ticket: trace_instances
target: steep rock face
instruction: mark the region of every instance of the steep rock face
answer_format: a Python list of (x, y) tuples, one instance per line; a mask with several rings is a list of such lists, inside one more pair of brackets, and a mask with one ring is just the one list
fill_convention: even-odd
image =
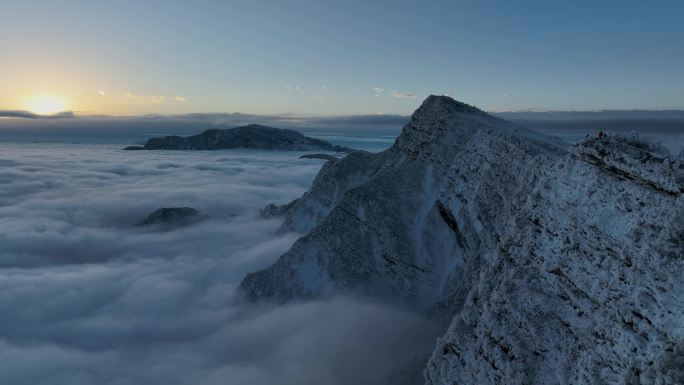
[(379, 171), (384, 163), (392, 160), (384, 154), (374, 154), (362, 151), (354, 151), (339, 161), (325, 163), (319, 172), (311, 187), (302, 197), (282, 206), (268, 205), (262, 213), (267, 217), (272, 216), (284, 216), (285, 220), (279, 231), (283, 232), (292, 232), (307, 233), (324, 219), (347, 191), (365, 183)]
[(575, 154), (582, 159), (607, 170), (619, 177), (633, 180), (647, 185), (659, 191), (676, 196), (684, 192), (684, 167), (680, 161), (667, 154), (652, 152), (649, 148), (645, 148), (643, 143), (637, 141), (630, 143), (628, 139), (618, 137), (611, 139), (591, 139), (576, 147)]
[(212, 129), (204, 131), (200, 134), (187, 137), (169, 136), (162, 138), (150, 138), (142, 148), (131, 146), (124, 149), (137, 150), (211, 150), (241, 148), (263, 149), (293, 151), (308, 151), (312, 150), (327, 151), (349, 151), (345, 147), (333, 145), (323, 140), (307, 137), (294, 130), (281, 129), (252, 124), (247, 126), (225, 129)]
[(379, 154), (355, 153), (324, 166), (308, 193), (288, 205), (270, 208), (271, 214), (285, 216), (283, 230), (295, 230), (306, 234), (270, 268), (247, 276), (240, 287), (249, 299), (283, 300), (349, 291), (382, 297), (454, 316), (451, 327), (439, 341), (425, 372), (428, 384), (679, 384), (683, 382), (684, 338), (684, 214), (682, 171), (680, 162), (618, 139), (591, 140), (573, 147), (490, 116), (477, 109), (445, 97), (430, 96), (414, 114), (391, 149)]
[(480, 278), (472, 287), (465, 302), (445, 336), (439, 341), (426, 371), (429, 384), (681, 384), (684, 372), (670, 363), (683, 360), (680, 345), (683, 337), (684, 287), (682, 264), (684, 256), (684, 232), (682, 199), (623, 176), (625, 170), (616, 171), (600, 168), (579, 158), (568, 156), (554, 163), (540, 178), (510, 225), (512, 230), (502, 234), (498, 250), (486, 255), (479, 271)]
[[(429, 307), (439, 303), (449, 307), (456, 297), (462, 296), (471, 274), (465, 262), (472, 259), (474, 267), (482, 248), (491, 247), (479, 234), (482, 225), (469, 216), (468, 209), (492, 216), (492, 226), (499, 226), (507, 216), (508, 207), (521, 199), (535, 177), (535, 169), (532, 165), (545, 162), (564, 153), (564, 145), (558, 141), (521, 129), (472, 107), (444, 97), (433, 96), (427, 99), (413, 116), (392, 148), (379, 154), (356, 152), (322, 169), (309, 191), (301, 198), (283, 207), (266, 209), (267, 213), (285, 215), (283, 229), (308, 233), (270, 268), (250, 275), (243, 282), (242, 287), (249, 298), (278, 298), (283, 300), (349, 290), (406, 301), (420, 307)], [(469, 205), (448, 207), (454, 198), (453, 186), (464, 187), (458, 192)], [(503, 201), (489, 203), (499, 198)]]

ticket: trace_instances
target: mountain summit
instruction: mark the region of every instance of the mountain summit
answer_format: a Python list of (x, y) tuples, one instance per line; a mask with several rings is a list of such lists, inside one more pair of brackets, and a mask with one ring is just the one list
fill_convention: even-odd
[(391, 148), (379, 154), (355, 152), (338, 161), (325, 163), (309, 191), (300, 198), (282, 207), (271, 206), (267, 212), (284, 217), (283, 230), (305, 234), (270, 268), (248, 275), (241, 284), (241, 292), (252, 301), (318, 297), (348, 292), (394, 301), (453, 317), (450, 328), (438, 342), (425, 371), (428, 384), (657, 384), (681, 384), (684, 379), (684, 265), (684, 167), (677, 161), (642, 144), (619, 138), (594, 138), (572, 147), (562, 141), (512, 124), (447, 97), (431, 96), (418, 108)]

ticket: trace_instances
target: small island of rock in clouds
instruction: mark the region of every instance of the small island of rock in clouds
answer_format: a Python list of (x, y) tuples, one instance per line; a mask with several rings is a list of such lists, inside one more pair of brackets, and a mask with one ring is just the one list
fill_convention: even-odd
[(288, 1), (108, 2), (4, 0), (0, 17), (3, 54), (0, 76), (0, 361), (0, 384), (23, 385), (159, 384), (316, 385), (684, 385), (684, 98), (682, 32), (683, 2), (507, 2)]

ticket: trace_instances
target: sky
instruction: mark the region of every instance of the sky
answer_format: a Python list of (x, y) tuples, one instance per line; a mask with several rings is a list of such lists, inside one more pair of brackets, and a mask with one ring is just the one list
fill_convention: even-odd
[(258, 114), (343, 115), (368, 114), (409, 114), (428, 94), (446, 94), (489, 111), (521, 110), (684, 109), (684, 29), (681, 25), (684, 3), (680, 1), (514, 1), (389, 1), (163, 0), (134, 1), (36, 0), (3, 0), (0, 15), (0, 110), (71, 110), (79, 114), (137, 115), (142, 114), (178, 114), (194, 112), (236, 112)]

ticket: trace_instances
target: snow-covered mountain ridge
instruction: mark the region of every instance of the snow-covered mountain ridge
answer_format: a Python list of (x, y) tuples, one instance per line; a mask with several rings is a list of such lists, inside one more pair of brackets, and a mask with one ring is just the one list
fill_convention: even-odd
[(284, 216), (283, 232), (293, 230), (306, 234), (270, 268), (246, 276), (240, 288), (250, 300), (286, 300), (349, 292), (378, 297), (453, 316), (451, 326), (438, 343), (425, 372), (429, 384), (676, 384), (684, 382), (684, 269), (684, 179), (679, 161), (628, 141), (613, 139), (592, 139), (572, 147), (554, 138), (522, 128), (447, 97), (430, 96), (413, 115), (392, 148), (379, 154), (357, 152), (325, 164), (308, 192), (288, 205), (267, 207), (266, 214)]

